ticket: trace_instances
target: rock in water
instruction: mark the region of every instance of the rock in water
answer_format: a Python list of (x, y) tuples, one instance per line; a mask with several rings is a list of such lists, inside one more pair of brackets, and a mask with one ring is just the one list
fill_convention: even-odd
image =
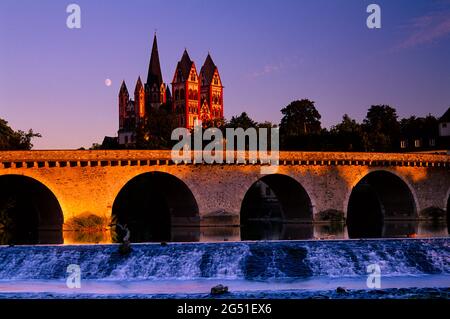
[(228, 292), (228, 287), (220, 284), (211, 288), (211, 294), (214, 295), (219, 295), (224, 294)]

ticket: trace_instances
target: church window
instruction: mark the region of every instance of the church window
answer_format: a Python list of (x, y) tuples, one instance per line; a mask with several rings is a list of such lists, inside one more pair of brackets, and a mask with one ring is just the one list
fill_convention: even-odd
[(414, 142), (414, 145), (416, 148), (421, 147), (421, 143), (420, 139), (416, 139)]
[(429, 145), (430, 147), (434, 147), (436, 144), (435, 143), (435, 139), (434, 138), (430, 138), (429, 141)]

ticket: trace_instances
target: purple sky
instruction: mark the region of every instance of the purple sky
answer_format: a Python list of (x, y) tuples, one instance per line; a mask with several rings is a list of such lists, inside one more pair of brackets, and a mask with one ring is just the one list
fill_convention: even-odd
[[(164, 82), (171, 82), (176, 64), (186, 46), (199, 71), (209, 50), (218, 67), (224, 84), (224, 103), (226, 119), (245, 110), (256, 120), (278, 123), (281, 117), (280, 109), (294, 99), (309, 98), (315, 101), (324, 126), (328, 127), (340, 121), (343, 113), (362, 121), (370, 104), (389, 104), (396, 107), (400, 116), (433, 114), (440, 117), (450, 105), (450, 0), (391, 1), (335, 0), (288, 1), (234, 0), (220, 1), (198, 0), (110, 1), (0, 0), (0, 117), (6, 119), (15, 130), (32, 128), (44, 137), (35, 141), (35, 149), (54, 149), (89, 147), (94, 142), (101, 142), (104, 135), (115, 136), (118, 126), (117, 96), (121, 81), (125, 79), (129, 89), (133, 91), (137, 77), (146, 78), (153, 35), (156, 28)], [(382, 29), (371, 30), (366, 27), (366, 6), (371, 3), (380, 4), (382, 12)], [(80, 5), (82, 12), (82, 29), (66, 28), (66, 6), (72, 2)], [(112, 86), (104, 85), (107, 78), (112, 80)]]

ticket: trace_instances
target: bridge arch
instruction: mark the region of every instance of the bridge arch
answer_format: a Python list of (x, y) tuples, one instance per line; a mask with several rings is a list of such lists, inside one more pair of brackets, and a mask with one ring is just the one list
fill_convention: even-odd
[(348, 233), (350, 238), (365, 237), (381, 237), (383, 233), (383, 222), (389, 220), (409, 220), (417, 218), (417, 201), (413, 189), (405, 179), (397, 174), (389, 170), (377, 169), (369, 172), (355, 183), (351, 189), (346, 203), (347, 223)]
[(0, 176), (0, 243), (27, 244), (59, 244), (63, 243), (62, 231), (64, 220), (63, 212), (59, 202), (53, 192), (42, 182), (34, 178), (17, 174), (5, 174)]
[(348, 206), (350, 197), (354, 187), (365, 177), (369, 174), (371, 173), (378, 172), (386, 172), (390, 173), (398, 178), (404, 182), (404, 183), (409, 189), (413, 198), (414, 203), (417, 214), (420, 210), (419, 209), (419, 201), (416, 193), (415, 190), (409, 181), (403, 176), (394, 170), (383, 168), (374, 168), (376, 169), (371, 169), (364, 174), (359, 175), (359, 178), (355, 179), (348, 189), (343, 205), (343, 211), (344, 211), (346, 215), (348, 211)]
[(171, 240), (171, 229), (175, 226), (198, 226), (199, 222), (199, 209), (195, 198), (192, 192), (186, 184), (179, 178), (169, 173), (156, 171), (142, 173), (134, 177), (123, 186), (115, 198), (112, 208), (112, 216), (113, 222), (128, 226), (131, 235), (130, 240), (135, 242), (152, 241), (167, 241)]
[[(240, 222), (242, 227), (241, 234), (244, 239), (280, 239), (281, 234), (275, 234), (284, 230), (283, 224), (289, 224), (312, 223), (313, 219), (313, 205), (310, 196), (301, 183), (292, 177), (282, 174), (270, 174), (262, 177), (252, 184), (246, 192), (241, 204), (240, 213)], [(258, 234), (258, 232), (272, 232), (272, 238), (268, 238), (263, 234)], [(303, 237), (311, 237), (312, 233)]]

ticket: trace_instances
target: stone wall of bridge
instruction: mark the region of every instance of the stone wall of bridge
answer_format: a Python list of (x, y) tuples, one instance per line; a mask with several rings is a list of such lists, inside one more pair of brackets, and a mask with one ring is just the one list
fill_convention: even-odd
[[(58, 200), (66, 220), (79, 215), (87, 213), (110, 218), (114, 201), (122, 188), (133, 178), (141, 174), (151, 172), (163, 172), (175, 176), (186, 184), (197, 202), (200, 218), (200, 223), (205, 225), (218, 223), (222, 220), (229, 224), (239, 224), (239, 214), (244, 196), (251, 186), (262, 177), (260, 163), (250, 164), (176, 164), (172, 162), (169, 151), (34, 151), (0, 152), (0, 175), (24, 175), (39, 181), (50, 189)], [(417, 154), (347, 153), (297, 152), (281, 152), (276, 173), (289, 176), (300, 183), (310, 197), (314, 220), (320, 221), (324, 213), (331, 210), (340, 212), (345, 216), (351, 192), (354, 186), (369, 173), (382, 170), (395, 174), (408, 186), (411, 191), (419, 218), (427, 218), (426, 212), (431, 208), (445, 210), (450, 190), (450, 157), (445, 155)]]

